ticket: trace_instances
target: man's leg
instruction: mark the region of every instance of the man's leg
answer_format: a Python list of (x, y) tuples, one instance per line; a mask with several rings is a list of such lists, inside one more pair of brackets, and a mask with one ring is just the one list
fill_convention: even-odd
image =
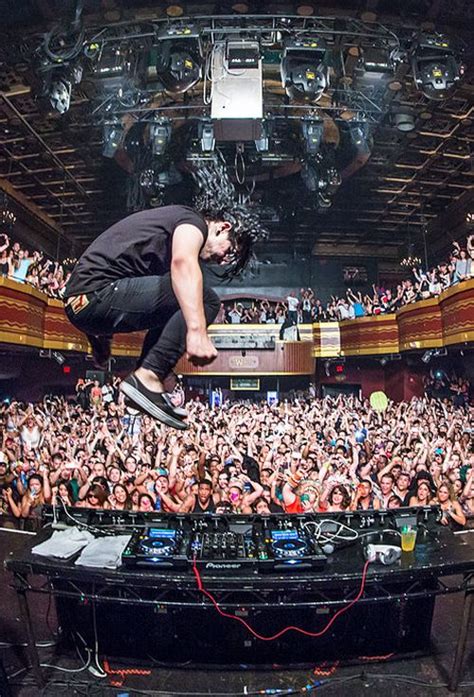
[[(156, 418), (176, 428), (187, 428), (178, 417), (165, 392), (163, 383), (185, 351), (186, 345), (186, 324), (171, 284), (171, 277), (169, 273), (162, 276), (148, 276), (141, 278), (125, 278), (112, 284), (96, 296), (98, 297), (72, 322), (88, 334), (96, 334), (95, 327), (103, 334), (139, 331), (145, 329), (149, 330), (142, 351), (143, 361), (140, 367), (122, 383), (121, 389), (139, 408), (143, 409)], [(219, 312), (220, 302), (216, 294), (211, 289), (204, 289), (203, 296), (204, 308), (207, 324), (211, 323)]]
[[(135, 406), (170, 425), (177, 427), (175, 423), (171, 423), (167, 420), (166, 415), (162, 416), (161, 411), (169, 412), (171, 408), (174, 414), (184, 415), (182, 410), (174, 408), (166, 394), (162, 394), (165, 390), (164, 384), (179, 359), (184, 353), (186, 345), (186, 324), (181, 310), (177, 310), (167, 322), (161, 331), (157, 328), (150, 330), (146, 338), (141, 358), (141, 363), (134, 373), (124, 380), (121, 385), (121, 391), (133, 402)], [(204, 289), (203, 300), (207, 326), (216, 318), (220, 306), (219, 297), (211, 289)]]
[[(149, 329), (142, 352), (143, 359), (142, 365), (134, 374), (141, 384), (123, 385), (123, 390), (133, 400), (139, 396), (143, 403), (137, 405), (151, 413), (156, 418), (160, 418), (162, 410), (166, 417), (171, 415), (172, 424), (164, 418), (160, 419), (175, 427), (180, 427), (176, 422), (175, 413), (164, 392), (163, 382), (185, 351), (186, 335), (186, 325), (177, 300), (172, 288), (170, 274), (161, 276), (121, 279), (95, 295), (88, 306), (76, 316), (72, 316), (68, 307), (68, 316), (75, 325), (87, 334), (102, 335), (120, 332), (130, 332)], [(205, 289), (203, 297), (207, 324), (211, 323), (217, 314), (221, 303), (213, 290)], [(142, 386), (147, 393), (146, 398), (139, 395)]]
[[(186, 324), (181, 310), (177, 310), (168, 321), (157, 336), (154, 331), (152, 337), (154, 343), (150, 340), (148, 349), (141, 363), (141, 368), (149, 370), (163, 380), (172, 370), (185, 351), (186, 345)], [(203, 294), (203, 302), (207, 326), (213, 322), (220, 308), (220, 300), (213, 290), (205, 288)]]

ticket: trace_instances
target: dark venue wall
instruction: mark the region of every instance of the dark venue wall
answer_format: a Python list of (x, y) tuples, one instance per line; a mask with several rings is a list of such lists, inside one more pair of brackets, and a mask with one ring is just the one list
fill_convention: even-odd
[[(312, 288), (317, 296), (325, 302), (333, 295), (342, 296), (349, 287), (362, 292), (371, 291), (371, 286), (378, 281), (378, 261), (373, 258), (365, 258), (337, 257), (316, 257), (309, 253), (299, 252), (288, 254), (263, 252), (258, 255), (257, 263), (251, 271), (246, 273), (230, 285), (220, 283), (218, 278), (209, 273), (209, 282), (214, 285), (222, 296), (235, 294), (264, 295), (277, 299), (284, 299), (290, 289)], [(344, 281), (344, 268), (353, 265), (364, 268), (367, 273), (367, 280), (359, 285)]]

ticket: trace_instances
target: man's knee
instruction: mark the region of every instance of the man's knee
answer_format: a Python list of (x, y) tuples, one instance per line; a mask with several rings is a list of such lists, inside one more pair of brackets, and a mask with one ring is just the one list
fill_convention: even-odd
[(209, 324), (213, 322), (219, 311), (220, 307), (220, 300), (218, 296), (213, 289), (205, 289), (203, 296), (204, 305), (206, 317), (207, 321)]

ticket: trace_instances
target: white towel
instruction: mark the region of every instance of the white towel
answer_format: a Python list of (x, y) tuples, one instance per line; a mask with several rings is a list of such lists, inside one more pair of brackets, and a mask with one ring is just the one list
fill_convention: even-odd
[(80, 556), (75, 563), (77, 565), (99, 568), (116, 569), (121, 565), (121, 560), (122, 554), (132, 535), (118, 535), (112, 536), (102, 537), (92, 540), (82, 552)]
[(74, 526), (62, 531), (54, 531), (50, 538), (34, 547), (31, 553), (47, 557), (52, 557), (62, 559), (67, 559), (73, 556), (95, 539), (91, 533)]

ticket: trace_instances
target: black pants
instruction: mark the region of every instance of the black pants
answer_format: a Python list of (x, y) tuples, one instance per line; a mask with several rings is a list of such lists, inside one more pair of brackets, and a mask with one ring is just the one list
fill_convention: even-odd
[[(139, 363), (143, 367), (151, 370), (162, 379), (168, 375), (185, 351), (186, 343), (186, 323), (172, 288), (170, 273), (163, 276), (152, 276), (137, 278), (126, 278), (116, 281), (97, 291), (87, 294), (89, 304), (78, 313), (74, 313), (71, 306), (66, 306), (66, 313), (71, 323), (86, 334), (101, 336), (145, 330), (149, 330), (145, 338)], [(220, 301), (213, 289), (205, 288), (203, 294), (204, 308), (207, 326), (214, 321), (220, 307)]]

